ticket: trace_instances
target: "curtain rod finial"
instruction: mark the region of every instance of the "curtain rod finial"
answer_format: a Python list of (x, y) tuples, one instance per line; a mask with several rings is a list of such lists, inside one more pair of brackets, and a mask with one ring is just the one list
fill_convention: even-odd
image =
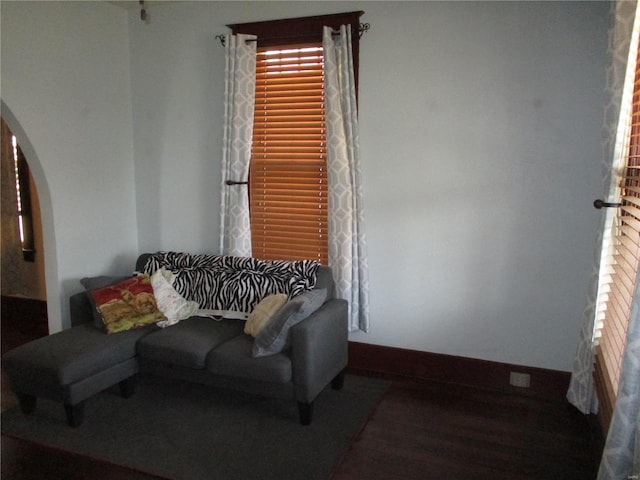
[(360, 23), (358, 28), (359, 38), (361, 38), (363, 34), (369, 31), (370, 27), (371, 27), (369, 23)]
[(147, 20), (147, 14), (144, 0), (139, 0), (139, 4), (141, 9), (140, 12), (140, 17), (141, 21), (146, 22)]

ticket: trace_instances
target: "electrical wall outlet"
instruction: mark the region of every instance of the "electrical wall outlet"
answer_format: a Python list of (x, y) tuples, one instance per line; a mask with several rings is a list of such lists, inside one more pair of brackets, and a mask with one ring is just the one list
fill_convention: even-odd
[(510, 385), (517, 387), (525, 388), (529, 388), (531, 379), (530, 374), (515, 372), (510, 372)]

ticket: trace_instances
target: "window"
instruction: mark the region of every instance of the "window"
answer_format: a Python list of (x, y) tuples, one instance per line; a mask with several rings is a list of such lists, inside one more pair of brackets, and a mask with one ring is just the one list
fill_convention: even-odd
[(253, 256), (265, 259), (316, 259), (324, 264), (328, 264), (327, 221), (327, 185), (323, 80), (323, 53), (321, 43), (286, 47), (260, 47), (257, 53), (256, 76), (256, 96), (250, 177), (250, 210)]
[(16, 226), (18, 232), (23, 258), (26, 262), (35, 262), (35, 251), (31, 207), (31, 195), (30, 188), (31, 176), (27, 162), (15, 136), (10, 131), (3, 119), (2, 124), (2, 143), (6, 148), (2, 154), (6, 153), (11, 164), (11, 170), (13, 174), (12, 182), (15, 189), (15, 209), (17, 221)]
[(256, 97), (249, 188), (253, 257), (265, 259), (315, 259), (324, 264), (328, 264), (327, 205), (327, 173), (326, 168), (322, 32), (324, 25), (336, 29), (345, 24), (352, 25), (354, 68), (357, 82), (358, 23), (363, 11), (343, 14), (272, 21), (246, 24), (228, 25), (234, 33), (255, 34), (258, 38), (256, 68)]
[(16, 190), (16, 201), (18, 221), (19, 236), (24, 260), (31, 262), (35, 261), (35, 253), (31, 212), (30, 181), (30, 174), (28, 165), (15, 136), (12, 136), (12, 141), (14, 165)]
[(631, 120), (627, 136), (628, 145), (623, 174), (620, 181), (621, 197), (621, 206), (618, 211), (610, 255), (607, 262), (603, 262), (604, 278), (601, 282), (597, 323), (595, 336), (597, 341), (596, 354), (595, 382), (603, 420), (606, 427), (609, 423), (617, 395), (619, 377), (636, 278), (640, 259), (640, 48), (636, 67), (631, 110)]

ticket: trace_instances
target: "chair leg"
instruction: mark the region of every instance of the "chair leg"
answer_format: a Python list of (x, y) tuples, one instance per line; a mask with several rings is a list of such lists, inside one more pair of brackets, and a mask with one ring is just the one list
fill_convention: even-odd
[(65, 411), (67, 419), (67, 423), (72, 427), (77, 427), (81, 425), (83, 421), (84, 417), (84, 402), (81, 402), (75, 405), (64, 404)]
[(22, 413), (26, 414), (30, 414), (35, 410), (37, 401), (37, 397), (31, 395), (20, 393), (16, 393), (20, 407)]
[(120, 382), (119, 383), (119, 388), (121, 396), (126, 399), (131, 397), (135, 393), (136, 380), (136, 376), (134, 375)]
[(345, 376), (346, 374), (346, 369), (345, 367), (331, 382), (332, 389), (336, 390), (340, 390), (343, 388)]
[(311, 424), (313, 413), (313, 402), (307, 403), (302, 402), (298, 402), (298, 407), (300, 420), (300, 424), (306, 426)]

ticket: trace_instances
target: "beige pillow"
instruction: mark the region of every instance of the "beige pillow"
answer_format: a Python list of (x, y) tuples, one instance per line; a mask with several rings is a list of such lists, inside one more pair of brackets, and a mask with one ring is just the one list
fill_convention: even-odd
[(249, 315), (244, 328), (244, 333), (255, 337), (277, 311), (287, 302), (288, 298), (286, 294), (273, 294), (264, 298), (257, 304)]

